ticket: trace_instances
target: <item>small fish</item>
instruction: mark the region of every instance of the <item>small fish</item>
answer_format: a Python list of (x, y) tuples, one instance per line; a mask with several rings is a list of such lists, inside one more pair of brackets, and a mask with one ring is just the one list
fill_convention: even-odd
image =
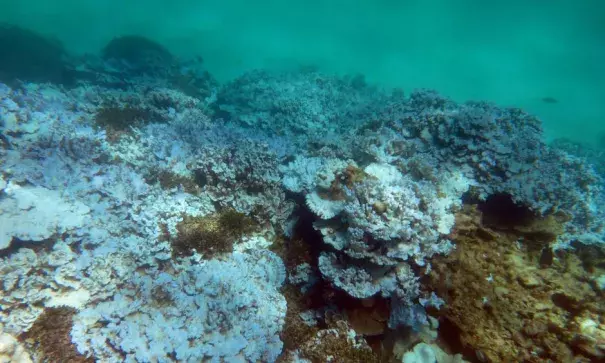
[(545, 97), (541, 99), (544, 103), (555, 104), (559, 102), (558, 100), (552, 97)]

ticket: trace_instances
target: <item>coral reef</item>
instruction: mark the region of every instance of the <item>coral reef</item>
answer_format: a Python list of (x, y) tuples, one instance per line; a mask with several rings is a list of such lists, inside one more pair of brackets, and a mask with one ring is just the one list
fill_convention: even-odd
[(465, 362), (459, 355), (451, 356), (445, 352), (437, 345), (433, 344), (419, 343), (410, 351), (405, 353), (401, 360), (402, 363), (422, 363), (426, 362), (447, 363), (461, 363)]
[(301, 343), (307, 341), (318, 332), (319, 329), (316, 325), (316, 321), (312, 321), (312, 324), (306, 323), (301, 314), (308, 310), (308, 302), (306, 296), (298, 289), (292, 285), (287, 285), (283, 288), (282, 292), (287, 302), (288, 307), (285, 319), (285, 324), (280, 336), (284, 344), (284, 351), (281, 357), (282, 360), (287, 361), (286, 357), (296, 350)]
[[(456, 103), (432, 91), (419, 90), (407, 95), (367, 85), (362, 76), (336, 78), (311, 69), (281, 73), (252, 71), (220, 86), (204, 68), (201, 58), (183, 61), (152, 40), (130, 35), (111, 40), (99, 56), (65, 57), (60, 46), (18, 28), (0, 28), (0, 43), (11, 43), (0, 59), (0, 94), (0, 326), (0, 360), (33, 358), (40, 361), (261, 362), (496, 361), (599, 361), (604, 359), (604, 177), (600, 152), (561, 142), (545, 144), (539, 119), (521, 111), (480, 102)], [(27, 56), (39, 45), (40, 54), (17, 68), (11, 56)], [(31, 69), (46, 58), (49, 68), (38, 74)]]
[[(290, 285), (284, 288), (284, 295), (288, 303), (288, 310), (284, 327), (281, 336), (284, 342), (284, 351), (277, 362), (324, 362), (328, 361), (341, 362), (376, 362), (385, 361), (383, 357), (372, 348), (365, 339), (363, 335), (381, 334), (384, 328), (376, 326), (376, 320), (369, 322), (372, 318), (376, 318), (377, 309), (373, 309), (367, 305), (366, 312), (361, 311), (365, 308), (360, 304), (352, 305), (346, 315), (341, 315), (330, 309), (322, 312), (314, 309), (336, 301), (338, 293), (334, 291), (328, 286), (315, 287), (313, 291), (302, 293), (294, 286)], [(387, 326), (383, 320), (382, 325)]]
[(260, 224), (277, 231), (284, 231), (288, 229), (288, 220), (295, 207), (294, 203), (286, 199), (285, 193), (281, 186), (277, 155), (264, 143), (244, 139), (237, 135), (231, 135), (235, 140), (224, 139), (218, 144), (212, 144), (198, 149), (197, 160), (189, 165), (196, 182), (204, 194), (209, 195), (215, 204), (224, 207), (230, 207), (240, 212), (251, 216)]
[(0, 209), (3, 213), (0, 217), (0, 223), (3, 227), (0, 233), (0, 250), (7, 248), (13, 240), (30, 241), (40, 242), (50, 238), (56, 234), (64, 233), (74, 229), (80, 227), (91, 210), (81, 202), (68, 202), (56, 191), (40, 187), (22, 187), (10, 181), (2, 191), (5, 197), (0, 200)]
[(164, 88), (178, 90), (190, 97), (201, 100), (214, 98), (215, 93), (218, 83), (210, 73), (204, 68), (202, 59), (198, 56), (190, 59), (179, 59), (170, 53), (167, 48), (151, 39), (136, 35), (125, 35), (114, 38), (107, 43), (101, 52), (101, 60), (86, 58), (85, 71), (81, 78), (94, 79), (94, 83), (113, 88), (125, 88), (136, 87), (142, 84), (152, 88)]
[[(31, 242), (23, 241), (3, 254), (1, 266), (3, 277), (0, 319), (8, 332), (16, 335), (29, 331), (46, 309), (67, 305), (77, 310), (71, 338), (80, 353), (101, 360), (120, 360), (130, 354), (146, 361), (159, 356), (167, 361), (180, 359), (199, 360), (206, 356), (229, 358), (241, 354), (251, 360), (274, 361), (281, 350), (279, 335), (287, 307), (277, 289), (286, 277), (279, 257), (256, 250), (271, 244), (260, 236), (241, 236), (244, 252), (235, 251), (224, 256), (229, 262), (205, 262), (197, 252), (172, 264), (173, 251), (169, 240), (178, 236), (177, 226), (186, 215), (192, 218), (215, 215), (214, 203), (207, 193), (189, 194), (176, 185), (168, 188), (144, 177), (157, 170), (192, 179), (193, 174), (186, 168), (199, 157), (190, 143), (217, 136), (207, 131), (207, 117), (198, 109), (189, 109), (192, 99), (177, 92), (145, 98), (145, 105), (165, 105), (157, 100), (173, 100), (169, 110), (161, 110), (171, 121), (163, 124), (134, 125), (132, 134), (110, 143), (104, 131), (95, 130), (93, 116), (101, 102), (82, 87), (67, 93), (52, 86), (33, 85), (20, 90), (0, 87), (1, 114), (9, 148), (2, 148), (2, 203), (19, 203), (28, 207), (27, 214), (42, 211), (62, 212), (58, 223), (46, 213), (38, 218), (38, 226), (44, 227), (44, 249), (32, 248)], [(27, 202), (29, 195), (35, 192), (53, 196), (42, 210)], [(218, 332), (188, 349), (187, 336), (195, 338), (201, 335), (192, 328)], [(119, 100), (140, 99), (140, 94), (121, 91), (107, 91), (110, 98)], [(23, 224), (25, 214), (13, 215), (19, 209), (11, 207), (2, 213), (1, 219), (13, 218), (16, 226)], [(241, 218), (225, 218), (222, 226), (231, 231), (242, 231)], [(151, 326), (182, 329), (149, 335)], [(173, 134), (174, 145), (166, 148), (165, 137)], [(259, 210), (270, 212), (272, 208), (263, 208), (263, 198), (256, 201)], [(190, 132), (181, 138), (176, 131), (186, 127)], [(208, 326), (189, 322), (203, 317)], [(208, 290), (196, 292), (194, 301), (189, 294), (203, 286)], [(113, 324), (107, 325), (106, 310), (110, 311)], [(159, 266), (170, 271), (148, 270), (150, 266)], [(86, 210), (85, 218), (69, 212)], [(225, 211), (237, 207), (225, 201)], [(258, 234), (270, 234), (264, 224)], [(210, 349), (224, 343), (224, 350)], [(148, 285), (150, 276), (159, 283)], [(186, 314), (175, 318), (175, 310)], [(147, 302), (142, 305), (138, 299), (147, 297)], [(224, 322), (221, 332), (215, 325)], [(271, 181), (278, 189), (279, 179)], [(240, 216), (240, 212), (231, 212), (231, 216)], [(230, 162), (229, 167), (243, 167)], [(50, 208), (65, 205), (71, 208)]]
[(424, 179), (436, 180), (441, 170), (459, 170), (474, 182), (473, 192), (481, 199), (497, 193), (509, 193), (515, 202), (528, 205), (535, 211), (544, 215), (561, 211), (570, 214), (572, 221), (566, 225), (567, 233), (560, 236), (561, 245), (565, 245), (578, 238), (590, 243), (602, 237), (602, 220), (591, 203), (603, 195), (602, 181), (587, 161), (546, 145), (542, 139), (540, 120), (517, 109), (502, 109), (486, 103), (474, 103), (458, 104), (431, 91), (416, 91), (410, 95), (409, 102), (396, 101), (388, 105), (381, 114), (382, 126), (375, 132), (364, 132), (357, 142), (357, 148), (362, 154), (358, 157), (373, 160), (383, 160), (398, 164), (406, 172)]
[[(396, 167), (386, 164), (371, 164), (362, 170), (350, 165), (338, 169), (338, 163), (314, 159), (306, 161), (298, 159), (286, 168), (285, 186), (294, 191), (307, 191), (307, 204), (312, 212), (321, 218), (313, 224), (321, 233), (328, 249), (320, 254), (318, 264), (322, 277), (355, 298), (368, 298), (378, 294), (394, 299), (391, 324), (394, 328), (400, 324), (414, 325), (423, 324), (426, 319), (419, 301), (420, 297), (416, 275), (408, 262), (409, 258), (422, 266), (425, 259), (436, 253), (447, 253), (452, 247), (447, 237), (454, 220), (451, 209), (459, 207), (461, 194), (468, 188), (468, 182), (460, 175), (443, 175), (441, 187), (425, 183), (419, 183), (400, 173)], [(302, 168), (293, 166), (302, 163), (309, 165), (321, 165)], [(315, 171), (316, 179), (309, 179), (309, 170)], [(300, 170), (305, 170), (304, 176), (299, 177)]]
[(158, 116), (148, 109), (131, 106), (122, 107), (115, 105), (105, 104), (100, 107), (95, 116), (95, 120), (96, 124), (112, 131), (122, 131), (130, 128), (131, 127), (137, 126), (137, 123), (150, 122), (158, 119)]
[(359, 122), (372, 117), (388, 97), (389, 93), (360, 81), (364, 77), (339, 77), (323, 74), (312, 69), (303, 69), (295, 72), (271, 72), (259, 70), (246, 73), (232, 81), (223, 85), (218, 91), (213, 108), (216, 115), (235, 125), (252, 129), (256, 135), (268, 136), (271, 144), (283, 149), (285, 154), (294, 155), (306, 154), (329, 157), (334, 156), (345, 158), (351, 154), (350, 144), (342, 141)]
[(195, 181), (193, 177), (189, 175), (180, 175), (174, 172), (166, 170), (157, 169), (155, 170), (151, 170), (145, 178), (148, 183), (153, 184), (157, 181), (163, 189), (171, 190), (170, 189), (182, 187), (185, 192), (192, 194), (200, 194), (201, 190), (199, 186)]
[(555, 139), (550, 145), (555, 148), (580, 158), (588, 160), (595, 170), (601, 177), (605, 177), (605, 153), (602, 148), (605, 147), (605, 141), (601, 148), (565, 139)]

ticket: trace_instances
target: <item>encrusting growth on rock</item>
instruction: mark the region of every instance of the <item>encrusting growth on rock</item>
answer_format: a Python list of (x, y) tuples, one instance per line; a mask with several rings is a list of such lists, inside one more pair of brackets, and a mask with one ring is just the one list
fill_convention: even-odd
[(426, 285), (447, 301), (444, 309), (438, 313), (445, 323), (440, 333), (442, 338), (480, 361), (499, 362), (587, 362), (605, 359), (605, 324), (602, 319), (605, 313), (605, 301), (602, 290), (595, 289), (591, 276), (603, 275), (605, 255), (602, 251), (600, 264), (591, 264), (592, 268), (603, 270), (599, 273), (589, 272), (579, 254), (572, 250), (551, 251), (546, 240), (563, 230), (553, 217), (538, 218), (521, 226), (508, 226), (507, 230), (488, 227), (482, 222), (482, 214), (473, 206), (467, 206), (457, 216), (456, 230), (451, 234), (457, 248), (449, 255), (436, 257), (431, 261), (432, 269)]

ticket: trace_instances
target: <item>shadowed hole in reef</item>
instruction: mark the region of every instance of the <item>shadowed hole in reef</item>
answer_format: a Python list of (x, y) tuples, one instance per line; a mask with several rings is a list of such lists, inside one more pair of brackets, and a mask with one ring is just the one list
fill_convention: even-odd
[[(291, 271), (301, 264), (305, 262), (309, 263), (315, 271), (318, 271), (318, 258), (323, 247), (323, 243), (321, 235), (318, 231), (314, 229), (313, 224), (317, 219), (315, 215), (307, 208), (303, 197), (297, 195), (291, 194), (289, 198), (296, 201), (300, 207), (296, 210), (298, 220), (293, 230), (292, 237), (286, 243), (286, 253), (284, 261), (288, 270)], [(304, 294), (306, 308), (311, 309), (316, 309), (326, 305), (324, 290), (330, 285), (318, 276), (320, 279), (311, 290)]]
[(466, 362), (477, 363), (481, 362), (481, 360), (477, 358), (477, 353), (464, 344), (460, 339), (461, 333), (460, 329), (454, 324), (447, 319), (440, 319), (438, 331), (438, 339), (453, 352), (457, 354), (462, 354)]
[(488, 226), (495, 226), (501, 228), (511, 228), (519, 226), (524, 226), (528, 225), (537, 218), (537, 215), (526, 206), (515, 203), (509, 194), (501, 193), (491, 195), (484, 201), (479, 203), (479, 209), (482, 213), (482, 223)]
[(0, 258), (7, 258), (16, 253), (23, 248), (32, 250), (37, 253), (41, 251), (50, 252), (54, 245), (57, 240), (57, 236), (53, 236), (49, 238), (41, 241), (34, 241), (22, 240), (18, 238), (14, 237), (11, 241), (10, 245), (6, 248), (0, 251)]
[(563, 293), (556, 293), (551, 296), (551, 300), (557, 307), (561, 308), (566, 311), (570, 312), (571, 314), (576, 315), (581, 311), (581, 301), (577, 300), (573, 296), (569, 296)]
[(288, 198), (294, 200), (299, 206), (296, 213), (297, 213), (298, 220), (294, 228), (292, 241), (298, 239), (304, 242), (304, 243), (308, 248), (313, 266), (316, 266), (319, 255), (323, 247), (323, 242), (321, 234), (313, 226), (313, 224), (318, 218), (307, 208), (304, 197), (288, 193)]

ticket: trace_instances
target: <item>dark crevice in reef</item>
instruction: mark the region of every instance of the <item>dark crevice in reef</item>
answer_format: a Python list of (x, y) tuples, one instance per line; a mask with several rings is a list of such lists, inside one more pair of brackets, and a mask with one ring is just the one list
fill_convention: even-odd
[[(600, 268), (605, 268), (605, 247), (597, 245), (586, 245), (579, 242), (572, 243), (573, 250), (580, 260), (584, 269), (588, 272), (593, 273)], [(563, 254), (565, 251), (559, 251), (559, 254)]]
[(323, 246), (322, 236), (313, 226), (313, 224), (318, 218), (307, 208), (303, 197), (297, 197), (295, 201), (298, 203), (299, 207), (297, 211), (298, 217), (298, 221), (294, 229), (293, 235), (303, 240), (310, 248), (312, 252), (313, 258), (316, 261)]
[(532, 210), (526, 205), (515, 203), (509, 194), (495, 194), (488, 197), (485, 201), (479, 202), (477, 206), (482, 215), (481, 220), (481, 224), (486, 227), (499, 231), (510, 233), (517, 236), (518, 240), (524, 243), (533, 251), (537, 252), (542, 251), (541, 264), (546, 266), (550, 264), (552, 259), (552, 251), (549, 250), (560, 235), (564, 233), (564, 226), (570, 217), (566, 214), (562, 212), (547, 213), (544, 215), (540, 215)]
[(22, 248), (30, 249), (37, 253), (41, 251), (51, 251), (54, 245), (57, 240), (57, 235), (42, 241), (30, 241), (22, 240), (14, 236), (8, 248), (0, 250), (0, 258), (10, 257), (11, 255), (16, 253)]
[(460, 338), (462, 333), (460, 329), (446, 318), (440, 319), (438, 331), (438, 338), (440, 342), (452, 352), (462, 355), (467, 362), (472, 363), (479, 363), (482, 361), (477, 356), (481, 354), (469, 347), (464, 345)]
[(321, 234), (313, 228), (313, 224), (318, 218), (309, 210), (304, 202), (304, 197), (291, 193), (287, 193), (287, 198), (297, 203), (298, 207), (295, 213), (298, 219), (292, 231), (292, 236), (284, 241), (285, 245), (285, 252), (283, 258), (286, 268), (290, 271), (300, 264), (307, 263), (312, 266), (316, 272), (318, 268), (318, 260), (320, 253), (324, 247)]
[(500, 193), (491, 195), (484, 201), (479, 203), (479, 209), (482, 213), (483, 216), (482, 223), (487, 226), (491, 226), (506, 229), (508, 229), (520, 226), (526, 226), (539, 217), (526, 206), (515, 203), (509, 194)]

